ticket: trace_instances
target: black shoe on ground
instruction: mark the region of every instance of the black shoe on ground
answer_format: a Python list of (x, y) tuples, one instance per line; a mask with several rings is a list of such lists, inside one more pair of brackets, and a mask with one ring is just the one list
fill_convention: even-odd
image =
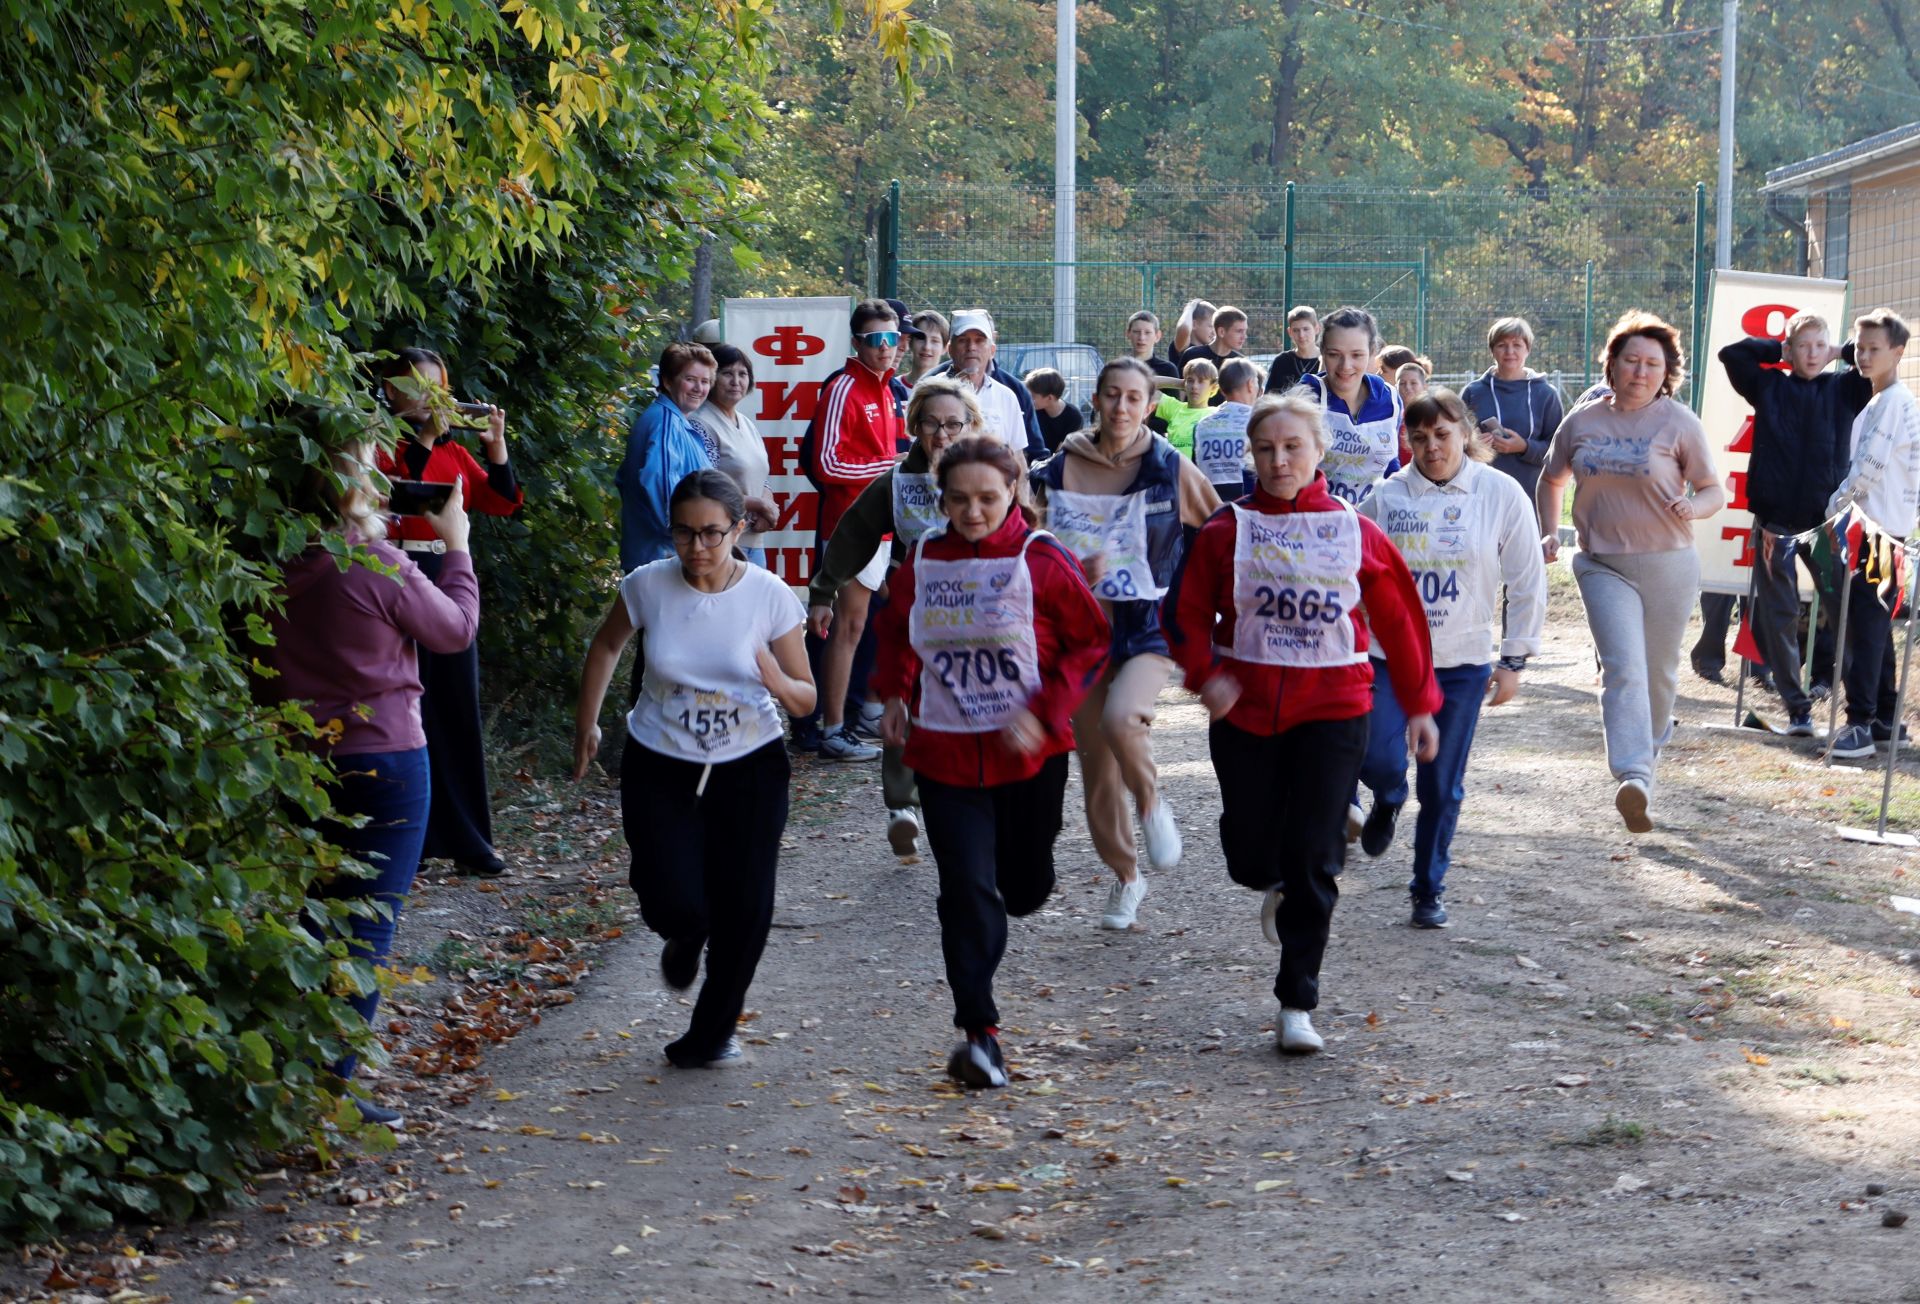
[[(1873, 742), (1877, 745), (1883, 745), (1888, 743), (1892, 740), (1893, 734), (1891, 727), (1876, 720), (1870, 723), (1870, 735)], [(1909, 731), (1903, 722), (1899, 729), (1900, 744), (1903, 748), (1910, 743)]]
[(796, 723), (793, 727), (787, 740), (787, 745), (790, 751), (797, 754), (818, 754), (825, 739), (825, 733), (817, 723), (803, 725)]
[(1003, 1055), (996, 1036), (991, 1029), (967, 1033), (967, 1040), (954, 1050), (948, 1061), (947, 1070), (949, 1077), (967, 1087), (979, 1089), (1006, 1087), (1008, 1081)]
[(665, 1046), (665, 1056), (674, 1067), (684, 1069), (724, 1069), (739, 1065), (745, 1061), (744, 1050), (737, 1038), (729, 1037), (716, 1049), (708, 1050), (689, 1046), (685, 1038)]
[(1814, 735), (1814, 729), (1810, 711), (1791, 716), (1786, 731), (1787, 736), (1802, 737), (1810, 737)]
[(1808, 689), (1808, 695), (1813, 702), (1826, 702), (1831, 695), (1832, 690), (1830, 684), (1824, 681), (1814, 681)]
[(506, 864), (496, 853), (489, 851), (483, 855), (455, 859), (456, 872), (462, 875), (483, 878), (496, 878), (505, 875), (508, 868)]
[(660, 961), (660, 972), (667, 985), (677, 991), (683, 991), (690, 987), (698, 976), (704, 944), (704, 939), (669, 939), (663, 949)]
[(1362, 828), (1360, 839), (1361, 849), (1370, 857), (1378, 857), (1392, 845), (1397, 818), (1403, 806), (1404, 802), (1387, 802), (1376, 798)]
[(1438, 929), (1446, 926), (1449, 917), (1438, 894), (1424, 896), (1414, 896), (1412, 906), (1411, 927), (1424, 929)]
[(387, 1109), (368, 1100), (356, 1099), (355, 1103), (363, 1123), (371, 1125), (385, 1126), (394, 1131), (403, 1130), (405, 1123), (404, 1115), (396, 1111)]
[(1770, 692), (1775, 691), (1775, 682), (1771, 672), (1764, 669), (1759, 669), (1752, 672), (1751, 679), (1760, 689)]
[(1724, 682), (1723, 674), (1724, 666), (1711, 664), (1696, 655), (1689, 658), (1694, 674), (1698, 677), (1711, 683), (1720, 684)]

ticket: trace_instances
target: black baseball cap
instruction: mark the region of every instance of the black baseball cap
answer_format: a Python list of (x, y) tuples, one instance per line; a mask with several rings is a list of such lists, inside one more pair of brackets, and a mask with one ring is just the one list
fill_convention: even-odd
[(925, 337), (925, 332), (913, 324), (909, 313), (903, 301), (896, 299), (885, 300), (893, 310), (903, 334), (908, 337)]

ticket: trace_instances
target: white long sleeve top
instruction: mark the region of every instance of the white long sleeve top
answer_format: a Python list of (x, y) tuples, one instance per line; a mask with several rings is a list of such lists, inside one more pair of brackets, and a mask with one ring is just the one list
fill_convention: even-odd
[(1906, 385), (1897, 380), (1873, 396), (1854, 421), (1851, 434), (1852, 452), (1849, 472), (1828, 503), (1829, 516), (1854, 505), (1878, 526), (1902, 540), (1912, 535), (1920, 509), (1920, 402)]
[[(1427, 614), (1435, 668), (1488, 664), (1498, 656), (1530, 656), (1540, 651), (1547, 604), (1547, 581), (1534, 511), (1518, 481), (1483, 464), (1467, 460), (1447, 484), (1436, 484), (1414, 467), (1405, 467), (1383, 480), (1356, 509), (1376, 522), (1396, 545), (1411, 570)], [(1506, 586), (1506, 638), (1500, 639), (1501, 589)]]

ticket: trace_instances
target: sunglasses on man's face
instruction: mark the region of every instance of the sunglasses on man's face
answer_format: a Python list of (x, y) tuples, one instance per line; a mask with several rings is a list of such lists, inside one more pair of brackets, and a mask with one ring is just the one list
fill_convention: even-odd
[(868, 332), (854, 336), (855, 342), (866, 347), (879, 348), (887, 348), (898, 347), (903, 335), (898, 331), (881, 330)]

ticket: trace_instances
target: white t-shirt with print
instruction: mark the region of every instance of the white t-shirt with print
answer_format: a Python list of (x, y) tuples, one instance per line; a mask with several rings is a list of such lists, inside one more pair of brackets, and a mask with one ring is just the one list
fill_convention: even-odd
[(678, 759), (714, 764), (735, 760), (781, 738), (782, 726), (775, 701), (761, 678), (756, 652), (805, 622), (805, 610), (795, 593), (769, 570), (749, 565), (734, 585), (717, 593), (703, 593), (688, 585), (677, 556), (641, 565), (621, 580), (620, 591), (630, 619), (643, 638), (645, 665), (642, 691), (628, 718), (629, 735), (647, 749)]

